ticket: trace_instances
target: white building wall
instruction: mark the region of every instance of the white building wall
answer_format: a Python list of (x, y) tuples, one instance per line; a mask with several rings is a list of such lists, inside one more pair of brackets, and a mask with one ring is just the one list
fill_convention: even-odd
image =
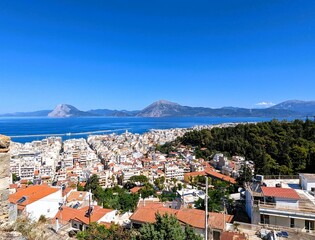
[(293, 200), (282, 198), (275, 198), (276, 206), (279, 207), (279, 206), (287, 208), (298, 208), (299, 204), (298, 206), (298, 200)]
[(115, 217), (117, 211), (115, 210), (113, 211), (108, 213), (104, 216), (98, 221), (99, 223), (102, 222), (107, 222), (109, 223), (114, 221)]
[(62, 202), (62, 192), (60, 188), (58, 191), (45, 197), (26, 206), (25, 210), (31, 219), (37, 221), (41, 215), (43, 215), (47, 218), (52, 218), (57, 214), (59, 207), (59, 202)]

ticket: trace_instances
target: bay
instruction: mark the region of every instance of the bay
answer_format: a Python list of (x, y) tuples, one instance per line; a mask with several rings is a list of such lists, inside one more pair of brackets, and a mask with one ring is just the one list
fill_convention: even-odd
[(142, 134), (153, 129), (189, 128), (198, 125), (204, 125), (225, 123), (246, 122), (260, 122), (273, 120), (270, 118), (247, 118), (197, 117), (147, 118), (98, 117), (76, 118), (59, 118), (36, 117), (32, 118), (0, 118), (0, 133), (8, 136), (12, 136), (12, 141), (24, 143), (36, 140), (40, 140), (51, 135), (51, 134), (62, 135), (63, 140), (71, 138), (77, 138), (86, 137), (90, 134), (106, 134), (115, 133), (120, 134), (128, 130), (129, 132)]

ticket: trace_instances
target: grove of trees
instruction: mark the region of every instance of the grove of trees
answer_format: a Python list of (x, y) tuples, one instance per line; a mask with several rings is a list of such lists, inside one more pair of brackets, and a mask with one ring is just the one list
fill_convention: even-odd
[[(217, 152), (221, 152), (230, 155), (239, 155), (243, 156), (248, 160), (252, 160), (255, 164), (256, 173), (267, 175), (287, 175), (296, 174), (300, 172), (315, 172), (315, 122), (310, 120), (303, 121), (301, 120), (296, 120), (292, 122), (273, 120), (268, 122), (263, 122), (255, 124), (240, 124), (234, 127), (205, 129), (198, 131), (187, 132), (183, 137), (176, 140), (172, 145), (178, 145), (179, 142), (185, 145), (195, 146), (197, 157), (202, 157), (208, 160)], [(160, 151), (172, 149), (172, 147), (168, 144), (165, 148), (160, 147)], [(207, 150), (200, 150), (205, 148)]]

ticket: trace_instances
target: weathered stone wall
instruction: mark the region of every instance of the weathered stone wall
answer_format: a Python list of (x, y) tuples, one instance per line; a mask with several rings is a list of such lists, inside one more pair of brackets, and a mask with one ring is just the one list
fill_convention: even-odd
[(9, 153), (0, 153), (0, 224), (4, 222), (8, 221), (9, 208), (9, 204), (8, 200), (9, 194), (10, 174), (10, 157)]

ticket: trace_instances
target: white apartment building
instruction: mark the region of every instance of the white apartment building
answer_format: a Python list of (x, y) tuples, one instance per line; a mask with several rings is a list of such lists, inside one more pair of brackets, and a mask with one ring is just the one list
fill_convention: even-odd
[(164, 169), (165, 177), (166, 179), (170, 179), (174, 178), (178, 180), (184, 180), (184, 170), (176, 165), (174, 164), (165, 164)]
[(299, 175), (300, 181), (301, 186), (303, 190), (305, 190), (309, 191), (314, 192), (315, 195), (315, 174), (300, 173)]
[(252, 183), (247, 185), (246, 190), (246, 210), (253, 224), (262, 224), (287, 227), (290, 228), (297, 228), (305, 232), (315, 233), (315, 197), (311, 195), (306, 191), (299, 188), (298, 179), (296, 179), (297, 184), (291, 180), (289, 184), (285, 183), (285, 180), (282, 179), (277, 181), (273, 181), (275, 186), (267, 186), (270, 184)]

